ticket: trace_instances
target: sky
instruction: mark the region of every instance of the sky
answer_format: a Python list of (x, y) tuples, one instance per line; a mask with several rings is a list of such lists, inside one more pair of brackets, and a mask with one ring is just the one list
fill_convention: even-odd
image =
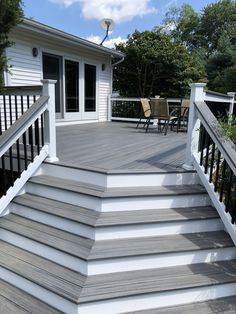
[(162, 25), (161, 24), (166, 12), (172, 7), (180, 7), (184, 4), (189, 4), (193, 7), (195, 11), (199, 12), (208, 4), (216, 2), (216, 0), (127, 0), (39, 0), (23, 0), (23, 6), (25, 17), (33, 19), (42, 23), (56, 28), (80, 37), (99, 43), (101, 42), (105, 35), (105, 31), (100, 27), (100, 21), (104, 18), (111, 18), (115, 23), (114, 29), (109, 34), (108, 39), (104, 42), (104, 46), (111, 48), (117, 43), (125, 40), (129, 34), (132, 34), (136, 29), (140, 31), (151, 30), (156, 26)]

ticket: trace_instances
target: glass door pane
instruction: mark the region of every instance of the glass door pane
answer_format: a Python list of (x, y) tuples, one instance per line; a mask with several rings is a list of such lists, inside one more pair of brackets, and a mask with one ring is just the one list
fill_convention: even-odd
[(44, 79), (48, 79), (57, 80), (57, 82), (55, 85), (55, 109), (56, 113), (60, 113), (61, 111), (61, 57), (59, 56), (43, 53), (43, 77)]
[(74, 61), (66, 60), (65, 61), (65, 87), (66, 107), (66, 112), (79, 112), (79, 63)]
[(85, 64), (85, 112), (95, 112), (96, 110), (96, 66), (87, 64)]

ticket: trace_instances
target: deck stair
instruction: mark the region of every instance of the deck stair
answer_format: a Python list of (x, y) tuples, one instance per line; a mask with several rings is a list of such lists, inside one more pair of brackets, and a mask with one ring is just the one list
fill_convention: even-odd
[[(186, 313), (236, 313), (235, 293), (236, 287), (236, 249), (230, 237), (225, 231), (217, 212), (212, 206), (209, 198), (194, 172), (159, 173), (100, 173), (86, 169), (73, 170), (58, 164), (44, 164), (42, 170), (28, 181), (23, 193), (17, 196), (10, 204), (8, 214), (0, 218), (0, 301), (0, 310), (6, 313), (24, 313), (31, 306), (30, 313), (38, 313), (41, 307), (41, 313), (58, 313), (62, 312), (72, 314), (109, 313), (161, 314)], [(24, 297), (26, 301), (25, 306), (21, 305)]]

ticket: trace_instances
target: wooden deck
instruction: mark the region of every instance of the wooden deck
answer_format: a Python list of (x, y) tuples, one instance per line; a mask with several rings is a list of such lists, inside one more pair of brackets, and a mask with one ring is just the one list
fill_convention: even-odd
[(187, 133), (169, 131), (165, 137), (163, 133), (158, 133), (156, 127), (152, 127), (146, 135), (142, 128), (136, 129), (136, 124), (117, 122), (106, 122), (104, 123), (92, 123), (79, 125), (61, 126), (57, 126), (57, 150), (60, 163), (66, 164), (72, 166), (93, 168), (103, 171), (120, 171), (124, 170), (135, 171), (152, 171), (163, 172), (182, 171), (181, 165), (184, 164)]

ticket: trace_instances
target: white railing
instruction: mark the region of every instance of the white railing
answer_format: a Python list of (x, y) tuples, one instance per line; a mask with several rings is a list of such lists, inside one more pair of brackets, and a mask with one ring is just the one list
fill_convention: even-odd
[(199, 83), (191, 85), (191, 92), (190, 107), (188, 129), (188, 135), (186, 155), (186, 163), (182, 166), (186, 169), (196, 169), (202, 182), (206, 188), (213, 204), (216, 208), (227, 230), (236, 245), (236, 227), (235, 223), (236, 219), (236, 149), (234, 144), (229, 140), (225, 138), (219, 123), (208, 107), (205, 101), (228, 103), (230, 110), (233, 110), (234, 100), (234, 93), (224, 95), (208, 91), (204, 91), (205, 84)]
[(22, 188), (27, 181), (37, 170), (43, 161), (47, 158), (48, 161), (57, 161), (56, 148), (55, 104), (55, 81), (49, 80), (43, 80), (43, 84), (41, 92), (42, 95), (24, 112), (13, 122), (10, 118), (11, 125), (0, 135), (0, 156), (1, 174), (3, 178), (1, 184), (1, 191), (3, 195), (0, 199), (0, 214), (4, 214), (4, 210), (13, 198)]

